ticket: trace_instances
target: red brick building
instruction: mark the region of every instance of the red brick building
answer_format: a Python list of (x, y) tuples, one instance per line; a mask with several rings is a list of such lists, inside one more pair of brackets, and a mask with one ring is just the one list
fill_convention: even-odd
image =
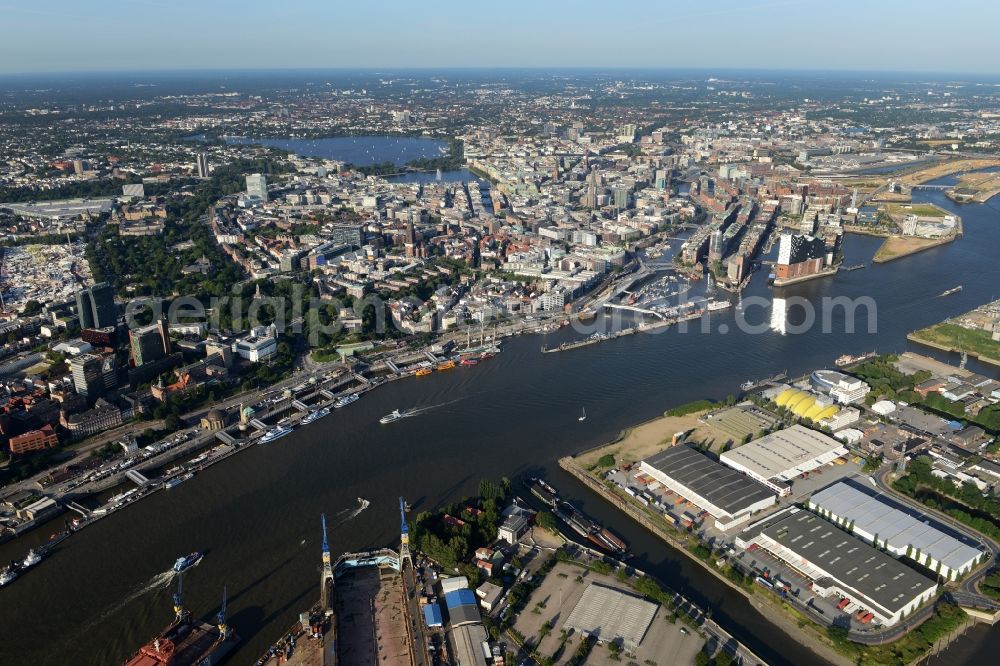
[(58, 445), (58, 438), (53, 428), (49, 425), (45, 425), (41, 429), (30, 431), (21, 435), (13, 437), (9, 440), (9, 446), (12, 454), (20, 454), (52, 448)]

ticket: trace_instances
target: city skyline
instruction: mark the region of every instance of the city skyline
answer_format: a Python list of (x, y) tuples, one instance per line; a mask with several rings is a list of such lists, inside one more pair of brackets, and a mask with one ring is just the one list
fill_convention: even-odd
[[(0, 1), (11, 28), (0, 46), (0, 556), (1, 623), (15, 639), (0, 643), (0, 663), (118, 663), (127, 666), (394, 664), (401, 666), (599, 664), (901, 666), (941, 656), (957, 666), (983, 663), (1000, 645), (1000, 244), (1000, 73), (898, 71), (995, 68), (995, 9), (953, 5), (765, 0), (709, 4), (595, 3), (370, 5), (125, 0), (85, 10), (64, 2), (13, 7)], [(958, 40), (944, 30), (956, 17), (969, 23)]]
[[(0, 74), (112, 71), (335, 68), (339, 69), (416, 68), (555, 68), (726, 69), (993, 73), (1000, 50), (989, 31), (1000, 18), (999, 9), (964, 0), (949, 4), (951, 14), (978, 17), (963, 24), (961, 41), (941, 32), (939, 7), (928, 2), (867, 4), (852, 0), (838, 4), (836, 21), (812, 0), (763, 0), (751, 3), (719, 2), (710, 7), (680, 6), (664, 11), (661, 5), (643, 1), (613, 8), (620, 24), (612, 29), (604, 18), (611, 8), (599, 2), (532, 4), (519, 0), (505, 5), (503, 13), (456, 3), (430, 12), (424, 7), (392, 1), (375, 6), (335, 5), (299, 0), (274, 7), (224, 1), (205, 5), (184, 0), (172, 4), (134, 0), (115, 6), (94, 6), (81, 13), (76, 5), (60, 0), (42, 8), (0, 4), (13, 28), (0, 48)], [(939, 39), (946, 48), (928, 48)], [(45, 50), (38, 48), (40, 34)]]

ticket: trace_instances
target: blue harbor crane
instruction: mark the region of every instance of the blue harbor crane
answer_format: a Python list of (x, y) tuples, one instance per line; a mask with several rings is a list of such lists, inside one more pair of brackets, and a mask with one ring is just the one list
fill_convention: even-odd
[(401, 543), (399, 555), (399, 567), (401, 572), (404, 560), (409, 561), (412, 569), (413, 563), (409, 547), (409, 540), (408, 527), (406, 517), (406, 504), (404, 498), (400, 495), (399, 502), (401, 522)]
[(321, 605), (324, 610), (331, 608), (334, 577), (330, 548), (328, 543), (327, 528), (325, 514), (321, 514), (322, 532), (322, 539), (321, 556), (322, 560), (321, 581)]
[(220, 610), (217, 615), (217, 624), (221, 640), (225, 640), (229, 634), (229, 629), (226, 623), (227, 607), (227, 586), (224, 586), (224, 589), (222, 603)]
[(175, 615), (178, 622), (183, 620), (187, 614), (187, 612), (183, 605), (183, 574), (179, 573), (177, 577), (178, 579), (177, 589), (172, 596)]

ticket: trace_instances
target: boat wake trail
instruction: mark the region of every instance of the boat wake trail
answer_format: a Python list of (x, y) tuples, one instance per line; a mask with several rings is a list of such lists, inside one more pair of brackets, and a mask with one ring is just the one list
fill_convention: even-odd
[(119, 602), (119, 607), (123, 606), (151, 592), (168, 587), (177, 575), (173, 568), (153, 576), (149, 581), (132, 592)]
[(345, 510), (338, 513), (337, 515), (343, 515), (345, 512), (350, 511), (347, 515), (332, 525), (332, 527), (337, 527), (351, 520), (359, 515), (370, 506), (370, 502), (366, 499), (358, 497), (358, 505), (353, 509)]
[(171, 569), (154, 575), (149, 581), (134, 589), (112, 606), (99, 615), (89, 623), (81, 628), (78, 633), (81, 634), (100, 624), (132, 602), (149, 593), (166, 589), (178, 574)]
[(413, 416), (427, 412), (436, 409), (450, 405), (465, 399), (467, 396), (463, 396), (452, 400), (424, 407), (418, 407), (409, 409), (402, 412), (407, 416)]

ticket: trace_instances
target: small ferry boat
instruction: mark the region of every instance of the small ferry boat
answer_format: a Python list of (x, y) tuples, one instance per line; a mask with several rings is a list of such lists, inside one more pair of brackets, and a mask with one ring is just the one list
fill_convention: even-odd
[(258, 441), (262, 444), (264, 444), (272, 442), (291, 433), (293, 429), (287, 426), (279, 426), (266, 432), (263, 437)]
[(337, 400), (334, 406), (336, 408), (341, 408), (353, 403), (357, 401), (360, 397), (357, 393), (353, 393), (346, 396), (343, 396)]
[(317, 420), (326, 416), (330, 413), (330, 407), (324, 407), (320, 409), (312, 411), (305, 417), (303, 418), (302, 423), (307, 424)]
[(204, 556), (204, 553), (200, 551), (196, 551), (188, 555), (178, 558), (173, 565), (173, 572), (180, 573), (198, 564)]
[(835, 360), (835, 365), (839, 367), (843, 367), (864, 361), (877, 356), (876, 350), (858, 355), (852, 355), (846, 354), (839, 357)]
[(406, 417), (406, 415), (397, 409), (392, 412), (384, 416), (380, 420), (380, 424), (388, 424)]
[(174, 477), (167, 481), (164, 485), (164, 489), (169, 489), (173, 488), (190, 479), (193, 478), (194, 474), (193, 472), (187, 472), (187, 473)]

